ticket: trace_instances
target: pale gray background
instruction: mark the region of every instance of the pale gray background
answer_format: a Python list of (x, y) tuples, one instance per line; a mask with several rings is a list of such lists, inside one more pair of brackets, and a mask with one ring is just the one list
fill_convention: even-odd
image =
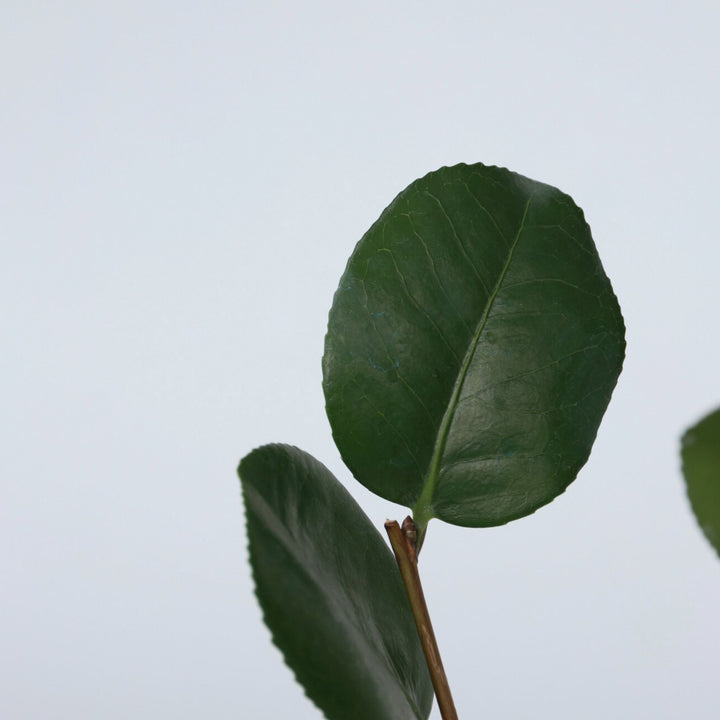
[(344, 481), (378, 526), (405, 511), (374, 497), (352, 480), (333, 446), (323, 408), (320, 359), (331, 297), (354, 244), (396, 194), (420, 174), (461, 161), (502, 165), (568, 191), (584, 209), (629, 326), (627, 362), (589, 463), (565, 495), (531, 517), (494, 530), (466, 530), (432, 522), (422, 560), (426, 591), (461, 718), (714, 719), (720, 715), (717, 668), (720, 639), (720, 562), (699, 532), (685, 498), (677, 454), (681, 431), (720, 401), (718, 321), (719, 11), (715, 2), (243, 2), (4, 2), (0, 5), (0, 409), (0, 717), (11, 719), (320, 718), (291, 677), (260, 619), (246, 560), (243, 512), (234, 468), (242, 455), (265, 441), (293, 442), (317, 456)]

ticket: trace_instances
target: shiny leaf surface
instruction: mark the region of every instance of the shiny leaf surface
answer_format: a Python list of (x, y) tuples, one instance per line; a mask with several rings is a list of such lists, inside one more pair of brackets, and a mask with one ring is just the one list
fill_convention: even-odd
[(698, 523), (710, 543), (720, 556), (720, 408), (706, 417), (686, 432), (682, 439), (682, 461), (688, 496)]
[(416, 521), (423, 526), (431, 517), (466, 526), (493, 526), (529, 514), (564, 491), (586, 461), (622, 366), (625, 345), (622, 315), (581, 210), (561, 191), (502, 169), (478, 165), (443, 168), (414, 182), (394, 200), (356, 246), (335, 295), (326, 338), (323, 368), (327, 411), (338, 448), (356, 478), (375, 493), (413, 508)]
[(246, 511), (250, 558), (258, 598), (267, 624), (286, 661), (309, 696), (330, 720), (425, 720), (431, 711), (432, 689), (423, 653), (394, 557), (380, 535), (350, 495), (321, 463), (299, 449), (284, 445), (268, 445), (255, 450), (241, 461), (239, 471)]

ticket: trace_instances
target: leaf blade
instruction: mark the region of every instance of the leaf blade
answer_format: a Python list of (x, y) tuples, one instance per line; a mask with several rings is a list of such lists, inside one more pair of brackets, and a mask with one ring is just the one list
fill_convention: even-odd
[(246, 511), (251, 563), (259, 602), (274, 640), (309, 697), (330, 718), (358, 720), (402, 718), (409, 720), (426, 720), (431, 708), (432, 690), (422, 650), (392, 554), (357, 504), (323, 465), (302, 451), (285, 445), (271, 445), (256, 449), (241, 461), (239, 469)]
[(720, 557), (720, 409), (717, 409), (687, 430), (683, 436), (681, 443), (682, 468), (689, 500), (697, 521), (706, 538)]
[[(356, 247), (337, 290), (330, 313), (323, 365), (326, 406), (336, 442), (355, 478), (382, 497), (413, 507), (419, 521), (435, 516), (452, 523), (477, 526), (501, 524), (534, 511), (564, 490), (584, 464), (621, 368), (624, 351), (624, 326), (616, 299), (601, 264), (581, 210), (562, 192), (502, 169), (463, 165), (441, 169), (414, 182), (393, 201)], [(575, 395), (561, 390), (562, 375), (569, 373)], [(581, 392), (594, 375), (600, 378), (587, 392)], [(582, 425), (582, 433), (572, 432), (572, 423)], [(562, 363), (562, 371), (541, 372)], [(582, 411), (570, 411), (583, 400)]]

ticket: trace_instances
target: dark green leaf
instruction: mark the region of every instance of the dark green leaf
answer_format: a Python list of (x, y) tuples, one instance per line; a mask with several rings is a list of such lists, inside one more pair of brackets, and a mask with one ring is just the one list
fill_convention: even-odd
[(327, 469), (311, 456), (289, 445), (267, 445), (252, 452), (241, 461), (239, 469), (246, 510), (250, 557), (258, 598), (273, 639), (308, 695), (330, 720), (426, 720), (431, 710), (432, 689), (426, 664), (407, 599), (393, 555), (360, 507)]
[(711, 544), (720, 556), (720, 408), (706, 417), (686, 432), (682, 439), (682, 462), (689, 500), (699, 525)]
[(413, 183), (395, 199), (357, 245), (337, 290), (331, 310), (323, 363), (326, 404), (334, 438), (347, 465), (362, 484), (384, 497), (411, 507), (421, 527), (432, 517), (467, 526), (493, 526), (529, 514), (564, 491), (586, 461), (622, 366), (625, 345), (623, 319), (582, 213), (569, 197), (556, 189), (502, 169), (478, 165), (442, 168)]

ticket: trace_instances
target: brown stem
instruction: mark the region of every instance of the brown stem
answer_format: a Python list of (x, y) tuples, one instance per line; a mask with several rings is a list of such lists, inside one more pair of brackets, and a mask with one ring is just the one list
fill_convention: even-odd
[(416, 545), (417, 533), (413, 519), (407, 516), (401, 528), (396, 521), (385, 521), (385, 528), (397, 561), (417, 627), (438, 704), (443, 720), (458, 720), (453, 700), (436, 641), (424, 596), (418, 571)]

